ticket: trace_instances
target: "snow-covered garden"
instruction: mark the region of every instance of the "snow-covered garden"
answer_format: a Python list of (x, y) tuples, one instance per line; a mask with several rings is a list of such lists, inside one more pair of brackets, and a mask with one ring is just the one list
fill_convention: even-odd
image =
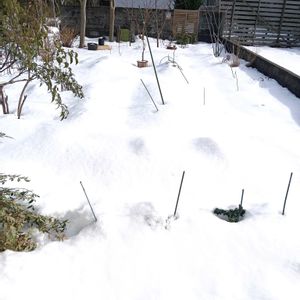
[[(275, 300), (298, 299), (300, 295), (300, 241), (299, 237), (300, 183), (300, 100), (275, 81), (246, 66), (243, 60), (239, 67), (231, 69), (223, 59), (214, 57), (210, 44), (200, 43), (173, 51), (166, 49), (166, 41), (156, 48), (156, 41), (151, 39), (152, 50), (164, 102), (163, 106), (147, 46), (145, 57), (149, 62), (149, 68), (137, 68), (136, 63), (141, 57), (142, 43), (110, 43), (112, 50), (95, 51), (73, 48), (79, 54), (79, 64), (73, 67), (76, 79), (83, 87), (85, 99), (77, 99), (69, 92), (61, 92), (63, 102), (68, 105), (70, 113), (66, 120), (60, 121), (58, 111), (52, 103), (46, 87), (32, 82), (27, 90), (28, 95), (20, 121), (15, 115), (21, 84), (6, 87), (11, 111), (9, 115), (0, 115), (0, 131), (11, 137), (0, 139), (0, 173), (27, 175), (32, 181), (18, 185), (32, 190), (40, 196), (36, 204), (41, 213), (69, 220), (64, 241), (50, 241), (46, 235), (37, 234), (38, 248), (31, 252), (14, 252), (8, 250), (0, 253), (0, 300), (92, 299), (153, 300), (179, 299), (236, 300), (270, 299)], [(215, 208), (227, 209), (238, 206), (244, 188), (243, 208), (247, 211), (239, 223), (226, 222), (213, 214)], [(179, 200), (176, 219), (168, 218), (174, 212), (183, 170), (185, 175)], [(97, 218), (96, 223), (81, 186), (82, 181)], [(158, 112), (153, 104), (141, 79), (156, 103)], [(285, 197), (288, 196), (284, 216), (282, 212)], [(293, 176), (287, 196), (287, 188), (291, 172)]]

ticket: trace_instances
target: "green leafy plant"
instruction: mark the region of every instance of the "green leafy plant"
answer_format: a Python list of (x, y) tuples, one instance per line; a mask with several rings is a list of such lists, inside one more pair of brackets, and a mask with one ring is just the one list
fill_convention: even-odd
[(178, 34), (176, 37), (176, 43), (184, 46), (188, 44), (192, 44), (196, 42), (196, 34), (182, 33), (183, 34)]
[(219, 216), (223, 219), (229, 222), (239, 222), (244, 216), (247, 210), (243, 209), (242, 205), (239, 205), (239, 207), (234, 209), (222, 210), (224, 209), (215, 208), (213, 212), (215, 215)]
[[(19, 119), (27, 96), (25, 93), (29, 84), (35, 80), (39, 81), (41, 85), (45, 84), (53, 102), (57, 105), (61, 112), (60, 116), (61, 120), (65, 119), (68, 115), (68, 108), (62, 101), (60, 90), (61, 87), (72, 92), (76, 97), (83, 98), (82, 86), (78, 84), (70, 66), (78, 63), (78, 57), (77, 53), (71, 50), (64, 49), (59, 36), (54, 34), (46, 24), (47, 16), (47, 2), (41, 0), (21, 2), (17, 0), (3, 0), (1, 3), (0, 20), (0, 49), (2, 52), (3, 59), (0, 63), (0, 75), (6, 75), (9, 71), (11, 76), (5, 76), (0, 86), (3, 93), (5, 86), (20, 82), (24, 82), (24, 86), (20, 93), (17, 111), (17, 113)], [(6, 98), (6, 106), (3, 113), (9, 113), (8, 104)]]
[[(0, 252), (5, 250), (22, 251), (29, 251), (34, 250), (37, 246), (34, 236), (37, 231), (48, 234), (50, 239), (64, 240), (64, 232), (66, 228), (67, 220), (60, 220), (56, 218), (39, 214), (34, 207), (34, 203), (39, 196), (31, 191), (26, 189), (20, 188), (0, 187)], [(19, 182), (23, 181), (28, 182), (29, 178), (18, 175), (9, 175), (0, 173), (0, 182), (3, 186), (7, 181), (15, 181)]]

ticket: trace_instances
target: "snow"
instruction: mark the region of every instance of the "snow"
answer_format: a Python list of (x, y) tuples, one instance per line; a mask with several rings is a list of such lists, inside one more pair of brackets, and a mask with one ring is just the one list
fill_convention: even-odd
[(246, 48), (254, 52), (283, 67), (300, 76), (300, 48), (273, 48), (265, 46), (256, 47), (254, 46), (247, 46)]
[[(4, 252), (0, 254), (0, 300), (31, 299), (103, 299), (107, 300), (174, 299), (245, 300), (262, 299), (283, 300), (300, 298), (300, 241), (296, 234), (300, 224), (298, 213), (300, 206), (300, 101), (290, 92), (252, 68), (246, 68), (244, 60), (236, 70), (239, 90), (228, 65), (213, 56), (211, 46), (204, 43), (176, 49), (175, 59), (189, 83), (185, 81), (178, 67), (169, 62), (167, 56), (173, 57), (173, 51), (155, 47), (155, 41), (151, 40), (152, 48), (165, 104), (161, 103), (153, 68), (138, 69), (135, 62), (141, 58), (142, 43), (111, 43), (112, 51), (91, 51), (76, 48), (81, 62), (73, 69), (85, 92), (85, 100), (76, 99), (68, 92), (61, 93), (70, 110), (68, 120), (59, 121), (59, 113), (51, 103), (45, 87), (33, 84), (29, 87), (28, 96), (21, 119), (16, 119), (16, 107), (20, 86), (12, 86), (6, 89), (12, 114), (0, 116), (0, 130), (14, 139), (2, 139), (0, 146), (0, 160), (1, 172), (29, 176), (32, 182), (23, 185), (40, 195), (37, 205), (42, 213), (70, 219), (65, 242), (53, 242), (40, 235), (38, 249), (28, 253)], [(217, 207), (225, 209), (239, 204), (242, 189), (245, 189), (244, 206), (247, 212), (244, 220), (238, 223), (228, 223), (216, 217), (211, 211)], [(178, 207), (179, 218), (170, 220), (169, 227), (166, 220), (173, 214), (182, 173), (186, 171)], [(294, 173), (288, 197), (285, 217), (281, 213), (290, 172)], [(95, 223), (79, 181), (82, 181), (98, 219)], [(157, 112), (140, 80), (144, 81), (159, 108)], [(148, 48), (144, 56), (151, 62)]]

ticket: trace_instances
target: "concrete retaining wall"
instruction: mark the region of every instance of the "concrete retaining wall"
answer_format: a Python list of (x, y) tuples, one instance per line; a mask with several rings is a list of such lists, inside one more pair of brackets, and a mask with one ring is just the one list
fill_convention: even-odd
[(267, 76), (276, 80), (281, 86), (285, 87), (300, 99), (300, 77), (296, 74), (261, 56), (241, 46), (236, 44), (233, 42), (226, 39), (223, 39), (227, 51), (232, 53), (233, 52), (243, 59), (249, 62), (249, 66), (256, 68), (260, 72)]

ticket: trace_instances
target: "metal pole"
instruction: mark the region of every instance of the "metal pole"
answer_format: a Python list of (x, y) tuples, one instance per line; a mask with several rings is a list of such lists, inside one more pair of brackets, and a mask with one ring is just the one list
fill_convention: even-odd
[(97, 222), (97, 218), (92, 207), (86, 192), (84, 187), (81, 181), (80, 182), (80, 183), (84, 192), (85, 195), (88, 203), (89, 205), (95, 220), (95, 222)]
[(241, 207), (243, 203), (244, 192), (244, 189), (242, 189), (242, 192), (240, 205)]
[(155, 107), (157, 111), (159, 111), (150, 93), (142, 79), (140, 79), (147, 92)]
[(184, 170), (182, 176), (179, 190), (177, 199), (176, 204), (176, 206), (174, 212), (174, 217), (176, 216), (178, 204), (181, 192), (181, 190), (184, 178), (185, 172)]
[(293, 174), (293, 172), (291, 172), (288, 185), (285, 197), (283, 209), (282, 214), (283, 216), (285, 213), (285, 211), (286, 203), (288, 195), (291, 182)]
[(147, 34), (146, 37), (149, 49), (152, 62), (152, 63), (154, 70), (157, 82), (157, 83), (159, 90), (163, 106), (165, 104), (164, 101), (162, 93), (160, 86), (160, 83), (159, 82), (157, 73), (154, 61), (151, 48)]

